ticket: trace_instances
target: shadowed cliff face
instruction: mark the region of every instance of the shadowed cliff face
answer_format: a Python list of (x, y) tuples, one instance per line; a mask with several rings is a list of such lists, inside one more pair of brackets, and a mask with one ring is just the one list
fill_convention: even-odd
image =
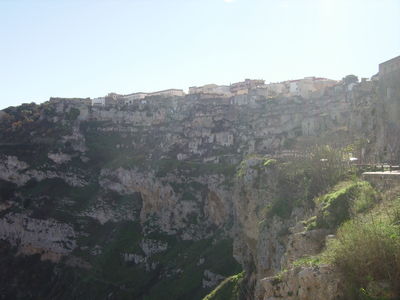
[[(324, 141), (345, 145), (357, 129), (355, 117), (349, 122), (350, 114), (365, 120), (363, 110), (354, 111), (354, 101), (360, 101), (363, 94), (347, 91), (346, 86), (329, 89), (323, 97), (309, 99), (295, 98), (269, 99), (249, 95), (223, 99), (198, 99), (192, 96), (166, 99), (155, 98), (126, 107), (95, 108), (78, 99), (72, 100), (55, 99), (40, 106), (29, 104), (7, 109), (0, 116), (0, 236), (8, 278), (3, 276), (4, 294), (22, 298), (56, 298), (160, 299), (167, 293), (170, 299), (200, 299), (224, 278), (245, 269), (254, 285), (259, 288), (258, 280), (279, 270), (289, 237), (283, 232), (296, 223), (289, 219), (273, 216), (261, 227), (259, 223), (266, 217), (261, 210), (271, 202), (279, 189), (273, 169), (256, 169), (260, 161), (247, 159), (250, 155), (284, 157), (302, 149), (309, 142)], [(40, 267), (54, 285), (36, 289), (42, 279), (28, 264)], [(294, 209), (293, 214), (299, 216), (307, 215), (306, 211)], [(25, 278), (32, 278), (32, 285), (23, 284)], [(366, 108), (376, 105), (372, 96)], [(67, 290), (63, 282), (69, 282), (73, 287)]]

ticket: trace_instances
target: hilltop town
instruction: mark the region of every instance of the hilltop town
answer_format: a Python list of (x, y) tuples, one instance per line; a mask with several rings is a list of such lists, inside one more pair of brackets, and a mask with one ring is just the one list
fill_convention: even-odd
[[(343, 90), (348, 93), (352, 91), (354, 87), (358, 86), (362, 89), (367, 87), (373, 82), (389, 83), (393, 86), (393, 74), (400, 69), (400, 56), (399, 56), (379, 64), (379, 72), (370, 78), (361, 78), (360, 81), (356, 75), (347, 75), (341, 80), (336, 80), (315, 76), (298, 79), (266, 84), (264, 79), (248, 79), (228, 85), (207, 84), (202, 86), (193, 86), (188, 88), (188, 94), (182, 89), (169, 89), (153, 92), (136, 92), (124, 95), (112, 92), (104, 96), (93, 98), (74, 98), (79, 102), (83, 102), (88, 105), (99, 107), (112, 106), (127, 106), (137, 104), (146, 104), (148, 99), (193, 96), (197, 99), (207, 99), (211, 98), (216, 99), (230, 98), (245, 95), (254, 96), (266, 99), (299, 97), (303, 98), (316, 99), (327, 94), (331, 94)], [(51, 97), (49, 101), (59, 101), (66, 98)], [(391, 88), (387, 88), (386, 92), (390, 97)]]
[[(112, 106), (122, 107), (137, 104), (146, 104), (148, 99), (160, 98), (183, 97), (187, 96), (199, 99), (205, 99), (209, 98), (218, 99), (237, 98), (236, 96), (248, 95), (258, 97), (264, 99), (298, 97), (312, 99), (316, 99), (328, 94), (332, 94), (344, 91), (349, 94), (357, 85), (361, 90), (367, 88), (374, 82), (381, 82), (381, 85), (388, 85), (393, 86), (393, 74), (400, 69), (400, 56), (399, 56), (379, 64), (379, 72), (370, 78), (361, 78), (361, 82), (356, 75), (345, 76), (341, 81), (320, 77), (306, 77), (302, 79), (290, 80), (272, 83), (267, 83), (262, 79), (248, 79), (228, 85), (207, 84), (202, 86), (195, 86), (189, 87), (187, 95), (183, 89), (170, 89), (153, 92), (136, 92), (124, 95), (116, 93), (110, 93), (105, 96), (82, 100), (88, 105), (99, 107)], [(383, 87), (389, 98), (391, 93), (392, 87)], [(57, 100), (60, 98), (52, 98), (51, 100)]]
[[(300, 96), (306, 98), (313, 96), (320, 96), (324, 93), (325, 89), (342, 83), (342, 82), (330, 79), (319, 77), (304, 77), (306, 78), (295, 80), (290, 80), (282, 82), (265, 84), (265, 80), (259, 79), (246, 79), (241, 82), (234, 83), (230, 85), (207, 84), (202, 86), (195, 86), (189, 87), (188, 95), (206, 95), (221, 98), (228, 98), (234, 96), (251, 94), (271, 98), (279, 96), (289, 97), (296, 96)], [(107, 96), (91, 99), (92, 106), (103, 106), (115, 104), (132, 104), (136, 101), (155, 96), (168, 97), (182, 97), (186, 95), (182, 89), (168, 89), (160, 91), (148, 93), (141, 92), (137, 92), (125, 95), (121, 95), (116, 93), (109, 93)]]

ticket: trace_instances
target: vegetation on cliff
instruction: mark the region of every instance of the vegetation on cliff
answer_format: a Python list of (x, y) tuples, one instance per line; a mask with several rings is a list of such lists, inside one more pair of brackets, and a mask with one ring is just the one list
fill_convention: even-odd
[(275, 215), (285, 218), (289, 217), (294, 207), (298, 206), (302, 206), (310, 208), (314, 206), (313, 199), (334, 185), (340, 180), (344, 178), (348, 175), (349, 167), (343, 160), (343, 153), (328, 146), (319, 146), (310, 149), (298, 157), (295, 157), (278, 162), (275, 160), (267, 159), (263, 166), (268, 169), (274, 169), (277, 179), (277, 191), (276, 196), (271, 204), (265, 209), (267, 219)]
[(315, 198), (315, 202), (318, 209), (317, 215), (304, 222), (307, 230), (310, 230), (320, 228), (334, 229), (347, 219), (353, 214), (363, 212), (372, 207), (377, 200), (377, 194), (368, 182), (355, 180), (341, 182), (335, 186), (327, 193), (319, 197)]
[(245, 295), (246, 286), (243, 285), (243, 280), (244, 276), (243, 272), (236, 275), (231, 276), (227, 278), (222, 282), (220, 283), (218, 287), (214, 289), (211, 293), (206, 296), (203, 300), (237, 300), (242, 299)]
[(358, 180), (341, 182), (326, 194), (316, 199), (319, 206), (318, 214), (305, 222), (306, 230), (312, 230), (318, 228), (327, 228), (335, 233), (335, 237), (329, 239), (324, 251), (317, 255), (303, 257), (292, 263), (291, 267), (308, 267), (329, 264), (335, 267), (339, 272), (337, 277), (343, 277), (346, 287), (346, 299), (374, 300), (381, 300), (398, 299), (400, 294), (400, 198), (397, 191), (386, 191), (383, 195), (372, 188), (369, 183)]
[(393, 196), (379, 204), (367, 213), (358, 215), (351, 220), (343, 224), (337, 231), (337, 237), (328, 244), (327, 254), (332, 262), (345, 276), (350, 284), (348, 291), (354, 293), (354, 298), (365, 299), (398, 299), (400, 296), (400, 197)]
[[(302, 294), (307, 286), (313, 286), (314, 291), (309, 295), (319, 293), (318, 288), (326, 278), (335, 278), (332, 288), (338, 293), (330, 292), (329, 297), (343, 296), (347, 299), (374, 300), (398, 299), (400, 295), (399, 285), (400, 279), (400, 199), (397, 194), (388, 196), (389, 191), (379, 192), (368, 182), (361, 180), (358, 171), (346, 162), (348, 151), (339, 151), (326, 146), (313, 148), (308, 154), (295, 157), (272, 159), (252, 158), (242, 163), (237, 175), (241, 180), (252, 184), (253, 189), (261, 191), (264, 185), (268, 187), (270, 193), (255, 193), (254, 196), (269, 197), (263, 210), (263, 220), (260, 224), (269, 224), (266, 228), (273, 228), (273, 222), (277, 220), (283, 224), (292, 224), (280, 226), (282, 251), (279, 257), (284, 259), (283, 269), (274, 276), (266, 278), (265, 286), (277, 290), (266, 293), (271, 296), (274, 292), (280, 297), (289, 296), (281, 293), (290, 293), (289, 299), (304, 299), (294, 296), (302, 289)], [(302, 223), (290, 221), (303, 213), (306, 218)], [(299, 278), (301, 270), (305, 270), (301, 276), (310, 276), (301, 288), (301, 282)], [(243, 196), (249, 198), (249, 192), (244, 188)], [(265, 246), (264, 251), (270, 251), (269, 256), (273, 250)], [(263, 234), (274, 235), (261, 230)], [(301, 232), (302, 224), (305, 231)], [(285, 239), (290, 241), (285, 244)]]

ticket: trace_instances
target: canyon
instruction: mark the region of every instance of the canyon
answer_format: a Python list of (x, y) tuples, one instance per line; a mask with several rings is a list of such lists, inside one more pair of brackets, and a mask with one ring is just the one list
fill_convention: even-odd
[[(293, 263), (306, 255), (318, 255), (334, 232), (333, 226), (318, 226), (304, 230), (312, 216), (329, 224), (311, 203), (311, 196), (299, 193), (305, 189), (282, 180), (280, 165), (300, 160), (310, 152), (310, 146), (342, 149), (354, 145), (348, 152), (362, 162), (398, 161), (400, 150), (399, 133), (400, 121), (397, 80), (361, 81), (350, 88), (346, 80), (326, 89), (323, 94), (307, 97), (268, 97), (252, 94), (220, 98), (204, 95), (187, 95), (183, 97), (151, 97), (145, 102), (138, 100), (130, 105), (92, 106), (87, 99), (71, 99), (53, 98), (41, 105), (27, 104), (2, 110), (0, 116), (0, 246), (2, 265), (0, 299), (202, 299), (222, 282), (242, 272), (239, 299), (343, 299), (343, 279), (331, 265), (293, 267)], [(276, 198), (286, 200), (283, 207), (276, 206)], [(386, 94), (388, 84), (392, 90), (390, 95)], [(277, 277), (285, 269), (289, 271)]]

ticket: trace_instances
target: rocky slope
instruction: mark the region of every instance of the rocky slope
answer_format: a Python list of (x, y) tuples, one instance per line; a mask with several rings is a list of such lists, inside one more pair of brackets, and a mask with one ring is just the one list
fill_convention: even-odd
[[(329, 230), (317, 229), (306, 232), (299, 222), (313, 216), (314, 210), (305, 197), (296, 196), (304, 187), (295, 185), (288, 189), (273, 161), (285, 161), (303, 152), (310, 143), (331, 144), (336, 147), (347, 146), (359, 136), (357, 149), (364, 158), (381, 152), (380, 142), (386, 138), (386, 124), (381, 120), (385, 110), (380, 108), (377, 82), (361, 83), (351, 91), (343, 84), (327, 90), (323, 96), (308, 98), (265, 98), (255, 95), (236, 96), (228, 99), (187, 96), (183, 98), (151, 98), (129, 106), (91, 107), (86, 99), (53, 99), (42, 105), (27, 104), (4, 110), (0, 118), (0, 233), (3, 268), (0, 274), (2, 299), (15, 298), (74, 299), (164, 299), (166, 294), (171, 299), (201, 299), (226, 277), (245, 271), (242, 299), (274, 299), (293, 292), (293, 286), (300, 286), (293, 299), (334, 299), (341, 282), (336, 282), (329, 268), (293, 270), (281, 284), (270, 279), (298, 258), (321, 251)], [(291, 209), (283, 209), (275, 204), (277, 197), (298, 197), (284, 204)], [(333, 283), (326, 287), (327, 278)]]

